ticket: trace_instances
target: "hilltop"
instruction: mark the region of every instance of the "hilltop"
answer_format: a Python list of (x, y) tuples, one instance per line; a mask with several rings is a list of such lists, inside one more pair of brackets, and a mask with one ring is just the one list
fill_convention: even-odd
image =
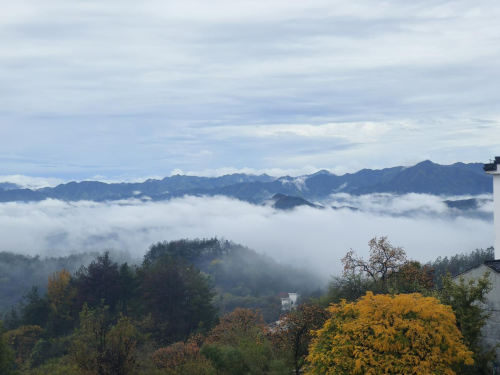
[(159, 180), (149, 179), (141, 183), (106, 183), (94, 181), (71, 182), (41, 189), (21, 189), (11, 183), (0, 186), (0, 202), (29, 201), (39, 201), (52, 198), (67, 201), (78, 201), (82, 200), (101, 201), (128, 199), (132, 198), (157, 201), (166, 200), (187, 195), (198, 196), (226, 196), (254, 203), (261, 203), (272, 198), (277, 194), (291, 196), (313, 201), (321, 199), (335, 193), (347, 193), (353, 195), (359, 195), (375, 193), (390, 193), (394, 194), (419, 193), (444, 196), (459, 195), (475, 195), (492, 193), (491, 176), (484, 174), (481, 163), (457, 163), (450, 165), (440, 165), (427, 160), (410, 167), (400, 166), (378, 170), (364, 169), (352, 174), (337, 175), (325, 170), (312, 174), (296, 177), (284, 176), (277, 178), (266, 175), (235, 174), (218, 177), (205, 177), (176, 175)]

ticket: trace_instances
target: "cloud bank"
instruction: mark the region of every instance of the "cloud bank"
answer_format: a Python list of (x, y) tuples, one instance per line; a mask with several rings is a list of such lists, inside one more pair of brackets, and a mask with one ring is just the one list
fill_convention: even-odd
[(497, 153), (500, 134), (500, 77), (499, 70), (500, 8), (497, 0), (455, 1), (445, 0), (387, 0), (382, 3), (368, 0), (249, 1), (245, 0), (187, 1), (132, 0), (106, 1), (26, 0), (3, 2), (0, 17), (0, 160), (3, 174), (21, 174), (83, 180), (99, 174), (112, 181), (127, 172), (131, 178), (152, 175), (166, 176), (171, 170), (206, 171), (228, 168), (260, 170), (278, 168), (282, 170), (297, 169), (310, 165), (333, 170), (345, 168), (343, 172), (415, 163), (427, 159), (442, 163), (485, 161)]
[[(387, 236), (394, 245), (403, 246), (410, 257), (423, 261), (433, 260), (438, 256), (448, 256), (478, 248), (485, 248), (493, 245), (493, 230), (491, 221), (464, 217), (451, 217), (438, 214), (445, 209), (430, 197), (420, 197), (420, 207), (429, 207), (420, 214), (409, 217), (395, 217), (377, 212), (354, 212), (300, 208), (291, 212), (278, 212), (268, 206), (257, 206), (223, 197), (205, 198), (187, 197), (166, 202), (125, 201), (108, 203), (82, 202), (70, 203), (54, 200), (48, 200), (36, 203), (0, 203), (0, 225), (2, 232), (0, 239), (0, 250), (29, 254), (60, 255), (86, 250), (101, 250), (110, 248), (128, 251), (136, 258), (141, 258), (150, 244), (159, 241), (184, 238), (223, 237), (248, 246), (260, 252), (266, 253), (282, 262), (309, 268), (325, 276), (341, 273), (340, 259), (351, 247), (364, 256), (367, 252), (367, 242), (375, 236)], [(393, 202), (393, 211), (405, 204), (404, 199), (400, 202)], [(411, 209), (418, 205), (414, 196)], [(400, 211), (409, 208), (400, 207)]]

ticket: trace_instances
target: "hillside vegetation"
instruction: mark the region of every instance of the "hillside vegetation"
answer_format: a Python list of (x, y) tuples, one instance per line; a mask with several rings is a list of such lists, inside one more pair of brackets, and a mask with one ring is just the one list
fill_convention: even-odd
[[(483, 347), (480, 333), (489, 316), (479, 307), (492, 287), (487, 275), (471, 282), (455, 282), (445, 275), (441, 289), (435, 289), (434, 269), (407, 258), (403, 249), (391, 245), (386, 237), (369, 241), (370, 257), (365, 260), (351, 250), (341, 261), (344, 266), (343, 277), (331, 280), (326, 294), (321, 292), (322, 281), (305, 271), (284, 265), (243, 246), (219, 239), (181, 240), (153, 244), (139, 264), (113, 260), (109, 252), (99, 255), (85, 254), (62, 258), (25, 257), (6, 253), (2, 254), (4, 277), (1, 292), (13, 301), (24, 292), (22, 302), (5, 313), (0, 321), (0, 368), (2, 375), (124, 375), (161, 374), (224, 375), (356, 373), (372, 370), (374, 374), (392, 373), (411, 374), (415, 373), (482, 374), (489, 370), (493, 352)], [(292, 310), (281, 311), (280, 297), (292, 291), (301, 293), (301, 303)], [(452, 257), (460, 264), (489, 255), (489, 251), (478, 250), (472, 254)], [(43, 272), (48, 272), (45, 283), (26, 289), (30, 281), (41, 282)], [(73, 272), (65, 268), (49, 271), (63, 265), (73, 268), (80, 261), (85, 263)], [(27, 269), (19, 276), (15, 276), (25, 265)], [(426, 333), (423, 341), (420, 332)]]

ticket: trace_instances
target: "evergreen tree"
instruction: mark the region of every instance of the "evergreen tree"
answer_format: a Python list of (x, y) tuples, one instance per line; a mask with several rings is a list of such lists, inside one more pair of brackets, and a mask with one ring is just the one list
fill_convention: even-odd
[(211, 302), (215, 294), (212, 290), (212, 285), (208, 277), (204, 275), (192, 265), (174, 260), (169, 257), (162, 257), (152, 263), (145, 261), (141, 270), (142, 280), (142, 299), (155, 320), (159, 325), (159, 339), (164, 342), (169, 342), (176, 338), (181, 339), (198, 330), (209, 329), (215, 321), (216, 311)]
[(102, 256), (98, 256), (96, 260), (91, 262), (88, 266), (80, 268), (75, 275), (75, 284), (77, 291), (77, 305), (80, 309), (85, 302), (91, 308), (99, 306), (102, 300), (108, 305), (111, 311), (114, 311), (122, 292), (120, 282), (120, 275), (118, 263), (112, 261), (109, 255), (109, 252), (105, 252)]

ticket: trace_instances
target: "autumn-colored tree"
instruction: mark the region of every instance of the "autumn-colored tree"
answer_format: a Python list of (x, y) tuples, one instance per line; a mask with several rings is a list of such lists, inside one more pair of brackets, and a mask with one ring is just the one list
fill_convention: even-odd
[(495, 350), (490, 348), (485, 348), (483, 344), (483, 330), (491, 314), (483, 308), (487, 298), (487, 294), (491, 291), (492, 285), (490, 278), (490, 272), (486, 271), (482, 277), (466, 279), (461, 276), (457, 278), (452, 278), (450, 274), (442, 278), (442, 287), (437, 294), (442, 303), (451, 306), (456, 316), (458, 327), (464, 337), (464, 341), (472, 352), (475, 362), (474, 366), (462, 367), (460, 373), (467, 374), (484, 374), (487, 370), (487, 366), (491, 361), (495, 354)]
[(69, 271), (65, 269), (61, 269), (63, 270), (54, 272), (53, 275), (48, 277), (47, 294), (50, 304), (51, 311), (53, 315), (53, 320), (59, 324), (59, 325), (65, 322), (73, 320), (71, 314), (72, 308), (76, 294), (76, 290), (71, 284), (71, 275)]
[(271, 342), (267, 337), (268, 330), (260, 311), (239, 308), (220, 318), (220, 323), (211, 330), (201, 350), (201, 354), (208, 357), (220, 375), (261, 374), (282, 374), (291, 372), (285, 366), (284, 362), (273, 353)]
[(30, 358), (31, 353), (36, 343), (40, 338), (44, 331), (41, 327), (37, 326), (22, 326), (15, 330), (11, 330), (4, 334), (4, 339), (9, 345), (15, 353), (15, 361), (18, 365), (22, 365), (26, 363)]
[(258, 341), (258, 336), (268, 331), (263, 317), (258, 310), (237, 308), (232, 312), (220, 318), (220, 323), (211, 330), (205, 342), (208, 344), (218, 343), (216, 344), (231, 345), (237, 343), (244, 336), (250, 336)]
[(370, 255), (368, 261), (358, 256), (352, 248), (341, 261), (344, 266), (343, 275), (347, 281), (356, 281), (358, 277), (369, 278), (372, 282), (370, 291), (388, 293), (389, 291), (393, 293), (422, 291), (434, 287), (434, 270), (430, 267), (426, 265), (422, 266), (418, 261), (407, 259), (406, 254), (402, 247), (393, 247), (385, 236), (378, 239), (376, 237), (369, 241)]
[(80, 315), (80, 325), (75, 334), (75, 338), (70, 353), (72, 363), (84, 374), (93, 375), (126, 375), (131, 373), (135, 368), (135, 364), (136, 358), (135, 354), (136, 340), (134, 340), (135, 328), (129, 318), (121, 316), (115, 325), (112, 325), (112, 321), (108, 311), (110, 308), (102, 303), (99, 307), (92, 310), (88, 308), (86, 303)]
[(390, 280), (390, 286), (394, 292), (402, 293), (403, 292), (414, 292), (431, 289), (435, 287), (434, 269), (427, 265), (423, 265), (419, 262), (414, 260), (407, 260), (400, 268), (398, 273)]
[(317, 305), (304, 303), (298, 306), (297, 310), (294, 310), (280, 317), (276, 328), (270, 331), (270, 337), (274, 347), (291, 360), (296, 374), (300, 374), (308, 353), (308, 349), (312, 336), (312, 332), (321, 328), (329, 315), (325, 309)]
[(169, 371), (179, 372), (182, 367), (189, 363), (192, 365), (195, 363), (200, 367), (211, 367), (208, 360), (204, 356), (200, 355), (200, 343), (202, 342), (202, 338), (198, 335), (189, 338), (186, 342), (177, 342), (165, 348), (161, 348), (152, 354), (152, 361), (161, 369)]
[(375, 295), (369, 292), (357, 302), (349, 303), (344, 301), (328, 309), (331, 315), (322, 328), (315, 333), (317, 337), (313, 340), (308, 358), (309, 363), (307, 373), (324, 375), (335, 374), (443, 374), (452, 375), (459, 364), (473, 364), (472, 354), (464, 344), (451, 307), (443, 305), (434, 297), (424, 297), (418, 293), (393, 296), (387, 295)]
[(406, 254), (402, 247), (393, 247), (385, 236), (378, 239), (376, 237), (369, 241), (370, 256), (367, 262), (362, 258), (358, 257), (354, 250), (351, 249), (342, 260), (344, 267), (344, 275), (345, 277), (358, 273), (362, 273), (367, 275), (375, 281), (381, 280), (384, 284), (393, 274), (397, 273), (406, 262)]

